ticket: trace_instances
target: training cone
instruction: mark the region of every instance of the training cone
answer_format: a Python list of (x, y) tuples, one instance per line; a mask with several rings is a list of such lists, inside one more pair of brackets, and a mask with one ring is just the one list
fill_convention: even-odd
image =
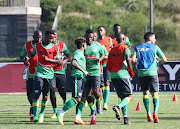
[(141, 111), (141, 106), (139, 102), (136, 108), (136, 111)]
[(95, 118), (95, 116), (92, 116), (92, 118), (90, 124), (91, 125), (97, 125)]
[(175, 93), (172, 101), (178, 101), (176, 94)]

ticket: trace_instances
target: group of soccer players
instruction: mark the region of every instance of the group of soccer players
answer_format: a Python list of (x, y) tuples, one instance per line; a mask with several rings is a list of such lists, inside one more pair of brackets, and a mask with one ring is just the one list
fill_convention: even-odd
[[(42, 32), (38, 30), (34, 32), (33, 40), (25, 43), (21, 53), (20, 58), (28, 68), (26, 86), (28, 99), (31, 105), (30, 110), (30, 120), (35, 123), (42, 123), (44, 120), (44, 111), (48, 102), (47, 98), (50, 91), (50, 98), (54, 112), (53, 118), (57, 118), (60, 124), (64, 126), (63, 118), (66, 112), (76, 104), (76, 114), (74, 123), (77, 124), (87, 125), (81, 118), (82, 110), (86, 101), (86, 99), (91, 110), (90, 116), (95, 116), (97, 111), (99, 115), (102, 109), (107, 111), (108, 107), (108, 100), (111, 81), (114, 86), (116, 93), (121, 100), (118, 105), (112, 107), (118, 120), (121, 120), (120, 111), (121, 108), (124, 119), (124, 124), (131, 124), (128, 119), (127, 114), (127, 104), (132, 101), (132, 88), (130, 80), (130, 77), (134, 77), (134, 72), (138, 75), (141, 88), (143, 92), (143, 100), (145, 108), (147, 112), (147, 120), (155, 123), (159, 123), (159, 121), (157, 113), (159, 105), (159, 99), (158, 94), (159, 88), (158, 75), (158, 65), (157, 56), (162, 59), (161, 63), (167, 62), (167, 60), (160, 48), (155, 43), (155, 33), (147, 32), (144, 36), (145, 41), (146, 42), (134, 48), (133, 54), (131, 54), (131, 48), (129, 38), (122, 33), (121, 32), (121, 28), (119, 24), (114, 24), (113, 30), (115, 35), (110, 36), (106, 36), (106, 30), (104, 26), (99, 26), (97, 29), (97, 33), (89, 29), (86, 31), (84, 36), (76, 38), (75, 41), (77, 48), (73, 55), (70, 68), (71, 76), (69, 79), (73, 98), (68, 101), (66, 99), (66, 94), (64, 90), (66, 80), (65, 71), (65, 63), (71, 59), (68, 48), (64, 42), (57, 40), (58, 35), (56, 31), (52, 30), (45, 32), (45, 38), (42, 42)], [(64, 107), (58, 113), (57, 109), (55, 91), (58, 87), (58, 91), (62, 98), (64, 103)], [(153, 98), (154, 109), (153, 118), (150, 110), (149, 93), (149, 89)], [(41, 110), (38, 117), (37, 115), (39, 104), (39, 97), (42, 91), (43, 95), (41, 105)], [(103, 108), (100, 107), (103, 99)], [(96, 106), (96, 111), (94, 107), (94, 102)]]

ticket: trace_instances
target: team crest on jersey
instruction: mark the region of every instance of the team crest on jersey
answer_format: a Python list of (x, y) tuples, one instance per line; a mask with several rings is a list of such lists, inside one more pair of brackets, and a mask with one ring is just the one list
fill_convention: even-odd
[(96, 52), (97, 50), (97, 48), (94, 48), (93, 51)]

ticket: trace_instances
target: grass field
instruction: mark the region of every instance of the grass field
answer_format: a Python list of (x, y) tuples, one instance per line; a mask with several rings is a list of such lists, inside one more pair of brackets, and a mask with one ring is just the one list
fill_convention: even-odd
[[(154, 128), (161, 129), (176, 129), (180, 128), (180, 101), (174, 102), (172, 100), (174, 94), (176, 94), (179, 98), (180, 94), (179, 92), (174, 93), (160, 93), (160, 97), (159, 116), (160, 123), (156, 124), (152, 122), (147, 122), (145, 109), (143, 105), (142, 98), (142, 93), (134, 93), (133, 100), (128, 106), (128, 116), (132, 125), (123, 125), (123, 119), (119, 121), (115, 118), (115, 114), (111, 107), (117, 104), (117, 97), (115, 93), (110, 93), (110, 96), (108, 104), (108, 110), (102, 112), (104, 113), (96, 116), (96, 121), (98, 125), (74, 125), (73, 121), (75, 117), (75, 106), (71, 109), (65, 114), (64, 119), (64, 126), (59, 125), (56, 119), (49, 118), (53, 114), (53, 110), (50, 101), (45, 111), (45, 118), (44, 123), (40, 124), (41, 123), (35, 124), (29, 122), (29, 104), (25, 94), (0, 94), (0, 129), (33, 129), (38, 128), (36, 129), (43, 128), (54, 129), (58, 128), (65, 129), (113, 129), (121, 128), (132, 129), (145, 129), (143, 128), (150, 129)], [(91, 119), (89, 115), (90, 113), (89, 107), (85, 107), (82, 114), (82, 118), (85, 122), (89, 124)], [(62, 107), (62, 100), (57, 93), (58, 109), (59, 111)], [(135, 111), (136, 107), (139, 102), (141, 105), (142, 111)], [(151, 111), (153, 111), (152, 98), (151, 100)], [(67, 98), (70, 99), (71, 95), (69, 92)]]

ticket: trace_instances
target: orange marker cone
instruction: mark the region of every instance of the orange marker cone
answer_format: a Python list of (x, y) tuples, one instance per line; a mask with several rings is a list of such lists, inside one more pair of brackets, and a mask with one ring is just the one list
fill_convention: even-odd
[(136, 108), (136, 111), (141, 111), (141, 106), (139, 102)]
[(91, 125), (97, 125), (95, 118), (95, 116), (92, 116), (92, 118), (90, 124)]
[(178, 101), (176, 94), (175, 93), (172, 101)]

